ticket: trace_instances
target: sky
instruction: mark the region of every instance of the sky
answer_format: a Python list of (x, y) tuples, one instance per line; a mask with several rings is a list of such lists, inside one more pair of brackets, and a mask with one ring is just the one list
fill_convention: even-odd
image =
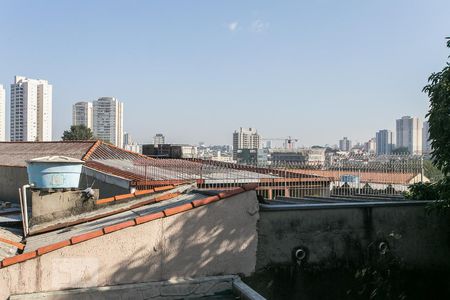
[(0, 0), (0, 84), (7, 86), (7, 93), (15, 75), (48, 80), (53, 86), (53, 124), (54, 138), (59, 139), (64, 131), (70, 127), (72, 103), (83, 100), (94, 100), (103, 96), (114, 96), (124, 103), (124, 128), (137, 142), (150, 142), (156, 133), (164, 133), (168, 142), (181, 143), (232, 144), (232, 131), (242, 127), (255, 127), (263, 137), (280, 138), (291, 136), (299, 140), (297, 144), (303, 146), (334, 144), (345, 135), (354, 141), (365, 142), (380, 129), (395, 129), (395, 119), (408, 115), (424, 118), (428, 108), (428, 100), (422, 89), (431, 73), (443, 68), (450, 53), (445, 46), (445, 37), (450, 35), (450, 1), (418, 1), (412, 0), (356, 1), (169, 1), (11, 1)]

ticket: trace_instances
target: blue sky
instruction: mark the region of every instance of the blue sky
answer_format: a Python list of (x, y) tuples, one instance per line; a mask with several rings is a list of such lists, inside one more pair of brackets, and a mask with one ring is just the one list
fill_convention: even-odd
[(441, 70), (448, 58), (444, 37), (450, 35), (450, 1), (171, 1), (0, 1), (0, 82), (8, 87), (15, 75), (46, 79), (53, 83), (54, 135), (58, 139), (71, 122), (71, 105), (78, 100), (92, 100), (102, 96), (115, 96), (125, 103), (124, 128), (139, 142), (150, 141), (155, 132), (164, 132), (169, 142), (192, 143), (203, 141), (209, 144), (224, 143), (231, 144), (232, 132), (239, 127), (255, 127), (265, 137), (284, 137), (290, 135), (299, 139), (299, 145), (333, 144), (344, 135), (355, 141), (367, 141), (380, 128), (394, 129), (395, 119), (404, 115), (424, 117), (428, 107), (426, 95), (420, 92), (431, 72)]

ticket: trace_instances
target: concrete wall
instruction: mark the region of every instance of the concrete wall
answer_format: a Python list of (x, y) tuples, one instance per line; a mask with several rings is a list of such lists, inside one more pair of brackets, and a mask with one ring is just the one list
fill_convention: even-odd
[(28, 177), (26, 168), (24, 167), (0, 166), (0, 201), (8, 201), (14, 203), (19, 204), (19, 194), (18, 189), (24, 185), (28, 183)]
[(82, 191), (62, 191), (50, 192), (39, 190), (33, 190), (31, 199), (32, 203), (32, 216), (30, 220), (30, 224), (38, 224), (58, 220), (62, 218), (83, 213), (95, 209), (95, 202), (98, 198), (99, 190), (94, 190), (94, 196), (91, 198), (87, 198)]
[(177, 277), (196, 277), (229, 274), (240, 274), (249, 275), (255, 270), (257, 243), (258, 238), (256, 227), (259, 216), (256, 195), (253, 190), (242, 194), (176, 215), (125, 229), (55, 251), (25, 262), (0, 269), (0, 299), (6, 299), (10, 294), (57, 290), (62, 289), (91, 287), (166, 280)]
[(424, 205), (414, 206), (378, 207), (331, 209), (321, 209), (274, 211), (260, 211), (259, 232), (259, 241), (257, 259), (257, 269), (261, 270), (270, 265), (293, 264), (292, 251), (295, 247), (304, 246), (309, 252), (307, 263), (324, 269), (333, 267), (343, 262), (356, 264), (361, 261), (362, 256), (379, 246), (379, 242), (384, 241), (388, 243), (390, 253), (399, 258), (406, 267), (414, 269), (425, 269), (448, 270), (450, 266), (448, 256), (450, 252), (450, 218), (446, 215), (427, 214)]
[(107, 287), (94, 288), (74, 289), (62, 291), (34, 293), (32, 294), (21, 294), (10, 297), (10, 300), (62, 300), (66, 299), (77, 300), (95, 299), (98, 300), (123, 299), (144, 300), (150, 299), (155, 300), (191, 299), (198, 299), (203, 297), (216, 298), (221, 295), (226, 294), (230, 299), (234, 298), (232, 290), (235, 282), (241, 286), (242, 282), (238, 276), (229, 275), (227, 276), (215, 276), (193, 279), (184, 279), (168, 281), (155, 282), (120, 285)]

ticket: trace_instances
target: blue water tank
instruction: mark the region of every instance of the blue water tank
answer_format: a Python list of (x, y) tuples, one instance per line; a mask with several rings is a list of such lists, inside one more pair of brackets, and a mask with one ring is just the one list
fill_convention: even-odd
[(83, 161), (77, 159), (61, 156), (47, 156), (29, 160), (27, 163), (27, 170), (29, 182), (34, 188), (43, 189), (72, 188), (78, 188), (82, 169)]

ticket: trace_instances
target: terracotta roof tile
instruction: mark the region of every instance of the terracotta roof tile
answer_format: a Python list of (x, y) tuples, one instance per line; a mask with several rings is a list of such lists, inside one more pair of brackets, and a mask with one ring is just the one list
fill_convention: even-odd
[(129, 220), (131, 221), (128, 221), (120, 223), (113, 225), (108, 226), (102, 229), (105, 234), (120, 230), (122, 229), (136, 225), (135, 221), (133, 220)]
[(70, 246), (71, 244), (70, 240), (66, 240), (59, 242), (41, 247), (36, 250), (38, 255), (42, 255), (56, 250), (67, 246)]
[(103, 230), (98, 230), (91, 232), (82, 234), (71, 238), (71, 240), (70, 238), (71, 244), (75, 244), (91, 239), (98, 237), (104, 234)]
[(34, 252), (29, 252), (17, 255), (12, 257), (6, 258), (2, 261), (2, 267), (7, 267), (7, 266), (22, 262), (36, 257), (37, 255), (36, 251), (32, 251)]

